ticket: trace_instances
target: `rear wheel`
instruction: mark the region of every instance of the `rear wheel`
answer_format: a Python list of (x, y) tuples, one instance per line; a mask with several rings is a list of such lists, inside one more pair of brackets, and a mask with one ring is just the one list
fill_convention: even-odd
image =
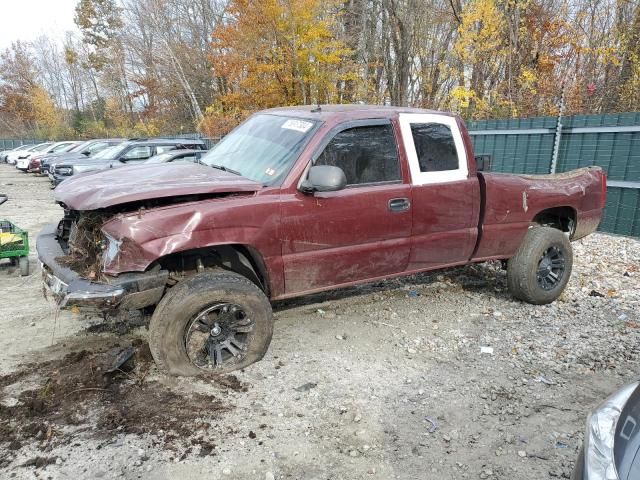
[(271, 306), (265, 294), (252, 282), (239, 274), (228, 272), (208, 272), (198, 274), (179, 283), (166, 294), (156, 308), (150, 323), (150, 348), (155, 361), (162, 370), (175, 375), (221, 374), (243, 368), (261, 359), (267, 351), (272, 335), (273, 322)]
[(24, 256), (26, 257), (20, 257), (19, 260), (19, 264), (20, 272), (21, 276), (28, 276), (29, 274), (29, 264), (28, 257)]
[(517, 298), (533, 304), (547, 304), (552, 302), (560, 296), (567, 284), (571, 274), (573, 257), (570, 242), (566, 234), (554, 228), (538, 226), (529, 229), (522, 243), (513, 257), (508, 261), (507, 274), (508, 287), (512, 294)]

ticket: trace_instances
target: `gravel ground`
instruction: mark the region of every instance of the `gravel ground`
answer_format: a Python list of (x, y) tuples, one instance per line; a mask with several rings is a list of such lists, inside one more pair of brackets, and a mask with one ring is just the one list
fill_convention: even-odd
[[(153, 428), (145, 428), (144, 414), (135, 428), (115, 427), (100, 421), (101, 412), (116, 405), (124, 415), (132, 409), (135, 396), (115, 397), (99, 390), (77, 399), (78, 422), (60, 422), (60, 412), (25, 410), (23, 391), (41, 392), (52, 379), (76, 378), (58, 366), (71, 351), (103, 352), (116, 343), (126, 345), (145, 336), (145, 326), (135, 322), (103, 325), (100, 318), (55, 309), (42, 295), (39, 267), (32, 247), (30, 277), (21, 277), (7, 264), (0, 265), (0, 374), (0, 417), (8, 428), (25, 433), (24, 419), (5, 414), (20, 408), (37, 419), (35, 430), (15, 444), (0, 436), (0, 478), (191, 478), (197, 476), (227, 479), (405, 479), (428, 478), (536, 479), (569, 477), (581, 442), (587, 413), (613, 390), (637, 378), (640, 367), (640, 242), (632, 239), (596, 234), (573, 244), (575, 257), (573, 277), (561, 299), (550, 306), (533, 306), (513, 300), (506, 290), (505, 275), (498, 264), (476, 265), (302, 298), (275, 305), (276, 322), (272, 346), (262, 362), (219, 382), (165, 377), (151, 366), (121, 380), (118, 392), (140, 393)], [(11, 197), (0, 209), (0, 215), (28, 229), (33, 239), (44, 223), (58, 221), (63, 211), (53, 203), (46, 178), (19, 173), (12, 167), (0, 164), (0, 191)], [(162, 400), (163, 391), (185, 401), (181, 412)]]

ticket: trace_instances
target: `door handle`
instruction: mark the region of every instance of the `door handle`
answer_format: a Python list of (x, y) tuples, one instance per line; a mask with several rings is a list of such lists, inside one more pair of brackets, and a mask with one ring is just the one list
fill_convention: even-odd
[(405, 211), (409, 209), (410, 205), (409, 199), (405, 198), (395, 198), (389, 200), (388, 205), (388, 209), (392, 212), (398, 212)]

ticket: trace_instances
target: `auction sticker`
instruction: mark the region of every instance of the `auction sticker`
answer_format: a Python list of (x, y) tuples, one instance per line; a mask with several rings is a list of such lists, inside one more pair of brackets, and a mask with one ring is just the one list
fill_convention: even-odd
[(280, 128), (298, 131), (304, 133), (308, 131), (313, 125), (313, 123), (307, 121), (295, 119), (286, 120)]

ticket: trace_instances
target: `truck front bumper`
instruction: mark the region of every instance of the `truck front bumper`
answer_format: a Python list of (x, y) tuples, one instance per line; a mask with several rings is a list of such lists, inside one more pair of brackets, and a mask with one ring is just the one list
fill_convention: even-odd
[(116, 309), (139, 309), (158, 303), (163, 295), (169, 272), (159, 268), (153, 269), (147, 272), (122, 274), (116, 277), (109, 277), (107, 281), (95, 282), (82, 278), (78, 273), (59, 263), (58, 258), (65, 255), (57, 239), (57, 227), (53, 223), (44, 227), (38, 236), (36, 247), (39, 259), (42, 265), (43, 279), (45, 291), (50, 293), (61, 308), (75, 306), (97, 308), (103, 311), (108, 311)]

